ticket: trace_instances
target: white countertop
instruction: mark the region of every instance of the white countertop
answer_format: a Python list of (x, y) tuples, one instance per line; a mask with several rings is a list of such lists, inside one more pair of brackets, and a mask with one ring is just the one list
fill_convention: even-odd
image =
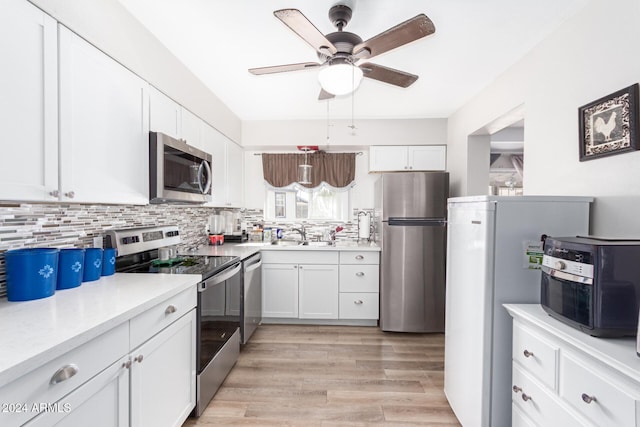
[(364, 243), (348, 241), (336, 241), (336, 246), (296, 245), (274, 245), (270, 243), (260, 242), (230, 243), (214, 246), (205, 246), (195, 250), (183, 253), (186, 255), (205, 255), (212, 256), (216, 255), (233, 256), (238, 256), (244, 259), (260, 251), (268, 250), (271, 251), (365, 251), (381, 251), (380, 247), (375, 243)]
[(560, 338), (565, 342), (581, 351), (586, 353), (599, 360), (616, 370), (640, 383), (640, 358), (636, 353), (636, 341), (635, 337), (621, 338), (602, 338), (594, 337), (567, 325), (553, 318), (543, 310), (542, 306), (538, 304), (505, 304), (504, 306), (512, 317), (521, 319), (547, 331)]
[(49, 361), (123, 323), (161, 302), (198, 283), (201, 279), (200, 275), (183, 274), (179, 275), (155, 274), (116, 273), (112, 276), (106, 276), (97, 281), (84, 283), (76, 288), (57, 291), (52, 297), (23, 302), (10, 302), (5, 300), (0, 302), (0, 384), (2, 386)]

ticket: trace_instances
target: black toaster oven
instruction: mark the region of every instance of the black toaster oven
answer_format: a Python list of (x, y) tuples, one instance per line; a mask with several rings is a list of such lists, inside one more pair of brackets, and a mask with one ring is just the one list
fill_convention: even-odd
[(640, 303), (640, 240), (614, 240), (591, 237), (547, 237), (545, 241), (541, 280), (541, 305), (551, 316), (593, 336), (604, 337), (635, 336), (637, 332)]

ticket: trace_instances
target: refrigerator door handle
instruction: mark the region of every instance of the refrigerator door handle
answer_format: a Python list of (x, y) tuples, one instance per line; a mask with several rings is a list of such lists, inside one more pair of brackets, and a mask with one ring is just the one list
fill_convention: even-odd
[(446, 226), (448, 221), (444, 218), (389, 218), (387, 222), (389, 226)]

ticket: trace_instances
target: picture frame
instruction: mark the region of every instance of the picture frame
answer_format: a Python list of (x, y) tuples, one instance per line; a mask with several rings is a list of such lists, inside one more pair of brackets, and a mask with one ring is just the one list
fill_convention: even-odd
[(579, 110), (579, 129), (580, 135), (579, 144), (580, 162), (636, 150), (638, 149), (638, 85), (637, 83), (578, 108)]

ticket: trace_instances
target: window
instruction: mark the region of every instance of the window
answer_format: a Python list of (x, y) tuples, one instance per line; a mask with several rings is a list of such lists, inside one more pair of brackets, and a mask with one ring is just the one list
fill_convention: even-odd
[(337, 191), (326, 185), (322, 185), (312, 191), (302, 189), (274, 190), (270, 188), (266, 188), (265, 219), (270, 220), (290, 221), (313, 220), (349, 221), (349, 198), (350, 190)]

